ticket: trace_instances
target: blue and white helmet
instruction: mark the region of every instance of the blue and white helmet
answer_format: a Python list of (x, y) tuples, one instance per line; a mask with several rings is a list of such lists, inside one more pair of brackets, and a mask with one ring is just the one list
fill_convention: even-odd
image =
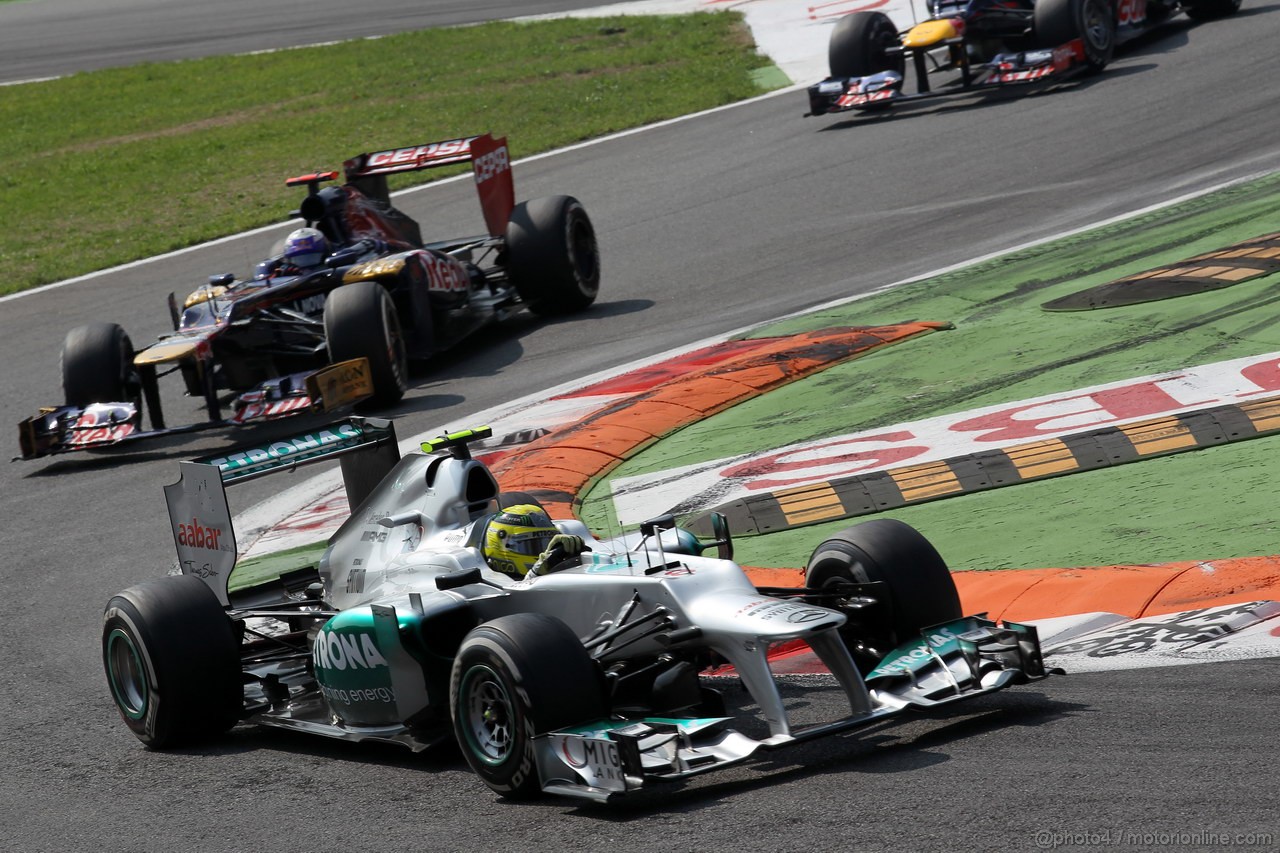
[(292, 232), (286, 240), (283, 253), (285, 263), (303, 269), (320, 265), (329, 253), (328, 243), (325, 237), (319, 230), (312, 228), (301, 228)]

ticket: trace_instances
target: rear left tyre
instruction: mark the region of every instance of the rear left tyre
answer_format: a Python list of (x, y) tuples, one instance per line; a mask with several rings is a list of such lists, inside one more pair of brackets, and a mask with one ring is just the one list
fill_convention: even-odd
[(534, 797), (540, 790), (533, 740), (536, 735), (609, 716), (601, 672), (573, 631), (561, 620), (543, 614), (519, 613), (494, 619), (475, 628), (465, 637), (453, 665), (450, 688), (450, 702), (455, 736), (468, 764), (489, 788), (509, 799)]
[(327, 296), (324, 312), (324, 324), (329, 356), (332, 363), (363, 357), (369, 360), (374, 393), (369, 403), (376, 407), (390, 406), (402, 399), (408, 387), (408, 355), (406, 343), (395, 304), (385, 287), (375, 281), (360, 281), (338, 287)]
[(112, 597), (105, 608), (102, 641), (103, 663), (112, 697), (125, 724), (148, 747), (162, 749), (213, 738), (226, 732), (238, 721), (243, 705), (239, 644), (233, 625), (210, 588), (196, 576), (177, 575), (145, 581)]
[(592, 304), (598, 295), (600, 280), (600, 256), (594, 228), (582, 204), (576, 198), (561, 195), (541, 198), (517, 204), (510, 215), (506, 232), (507, 273), (517, 292), (533, 313), (546, 316), (569, 314), (583, 310)]

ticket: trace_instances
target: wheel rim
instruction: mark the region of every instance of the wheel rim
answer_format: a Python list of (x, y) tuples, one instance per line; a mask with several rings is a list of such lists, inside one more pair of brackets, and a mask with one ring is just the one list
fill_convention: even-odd
[(406, 376), (407, 372), (407, 354), (404, 339), (393, 304), (389, 298), (384, 298), (382, 306), (384, 335), (388, 358), (395, 383), (400, 388), (405, 388), (407, 384)]
[(886, 20), (880, 22), (872, 36), (869, 52), (873, 59), (876, 72), (887, 70), (901, 71), (904, 61), (901, 54), (891, 55), (889, 49), (898, 45), (900, 41), (897, 31), (890, 21)]
[(514, 708), (506, 688), (493, 670), (484, 666), (477, 666), (470, 669), (464, 677), (460, 692), (460, 702), (467, 745), (472, 753), (487, 764), (496, 765), (502, 763), (511, 754), (514, 734)]
[(580, 287), (585, 293), (592, 294), (598, 289), (590, 285), (597, 275), (597, 250), (593, 231), (586, 221), (580, 218), (576, 218), (569, 233), (570, 251), (577, 279)]
[(130, 387), (133, 376), (133, 348), (130, 340), (127, 335), (120, 339), (120, 363), (122, 374), (120, 381), (122, 392), (128, 395), (132, 389)]
[(853, 576), (833, 575), (826, 579), (819, 588), (826, 591), (831, 591), (837, 588), (857, 583)]
[(139, 651), (131, 636), (117, 627), (108, 634), (106, 656), (110, 683), (115, 701), (122, 712), (131, 719), (138, 720), (145, 715), (149, 699), (149, 689), (145, 668)]

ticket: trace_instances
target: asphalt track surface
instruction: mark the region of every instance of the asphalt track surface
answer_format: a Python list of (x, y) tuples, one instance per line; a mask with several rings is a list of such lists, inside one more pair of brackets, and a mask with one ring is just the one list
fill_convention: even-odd
[[(97, 659), (102, 605), (113, 592), (164, 571), (173, 557), (159, 485), (176, 480), (176, 460), (227, 446), (225, 435), (171, 439), (133, 455), (104, 454), (0, 468), (1, 576), (8, 612), (0, 627), (5, 734), (0, 749), (0, 848), (16, 850), (338, 849), (497, 850), (972, 850), (1099, 846), (1104, 833), (1121, 849), (1198, 849), (1194, 834), (1277, 831), (1270, 749), (1278, 734), (1275, 660), (1067, 677), (976, 700), (946, 718), (916, 717), (894, 726), (823, 741), (604, 809), (555, 799), (513, 805), (494, 798), (450, 748), (417, 756), (242, 728), (214, 747), (160, 755), (143, 750), (116, 718)], [(606, 268), (601, 300), (588, 314), (560, 322), (518, 321), (415, 375), (415, 388), (393, 414), (405, 435), (441, 425), (465, 426), (469, 414), (575, 377), (1261, 171), (1280, 168), (1274, 89), (1257, 77), (1280, 33), (1280, 4), (1248, 4), (1235, 19), (1197, 27), (1176, 24), (1130, 48), (1097, 80), (1039, 97), (941, 108), (880, 121), (802, 120), (803, 95), (791, 93), (515, 167), (520, 198), (565, 192), (581, 197), (597, 224)], [(1, 422), (15, 423), (41, 403), (59, 402), (57, 352), (65, 329), (95, 319), (119, 319), (139, 342), (167, 329), (166, 292), (190, 290), (213, 271), (245, 271), (277, 236), (260, 234), (0, 304)], [(440, 237), (482, 230), (472, 188), (460, 181), (405, 197), (402, 205)], [(233, 505), (245, 508), (282, 484), (275, 477), (232, 490)], [(822, 688), (797, 698), (814, 712), (836, 713), (835, 696)]]

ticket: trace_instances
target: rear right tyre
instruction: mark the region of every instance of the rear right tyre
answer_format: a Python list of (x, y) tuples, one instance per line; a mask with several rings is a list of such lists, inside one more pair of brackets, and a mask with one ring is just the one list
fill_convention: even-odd
[(507, 273), (518, 294), (532, 312), (544, 316), (569, 314), (583, 310), (592, 304), (598, 295), (600, 279), (600, 259), (594, 228), (582, 204), (573, 197), (560, 195), (535, 199), (517, 204), (510, 215), (506, 233)]

